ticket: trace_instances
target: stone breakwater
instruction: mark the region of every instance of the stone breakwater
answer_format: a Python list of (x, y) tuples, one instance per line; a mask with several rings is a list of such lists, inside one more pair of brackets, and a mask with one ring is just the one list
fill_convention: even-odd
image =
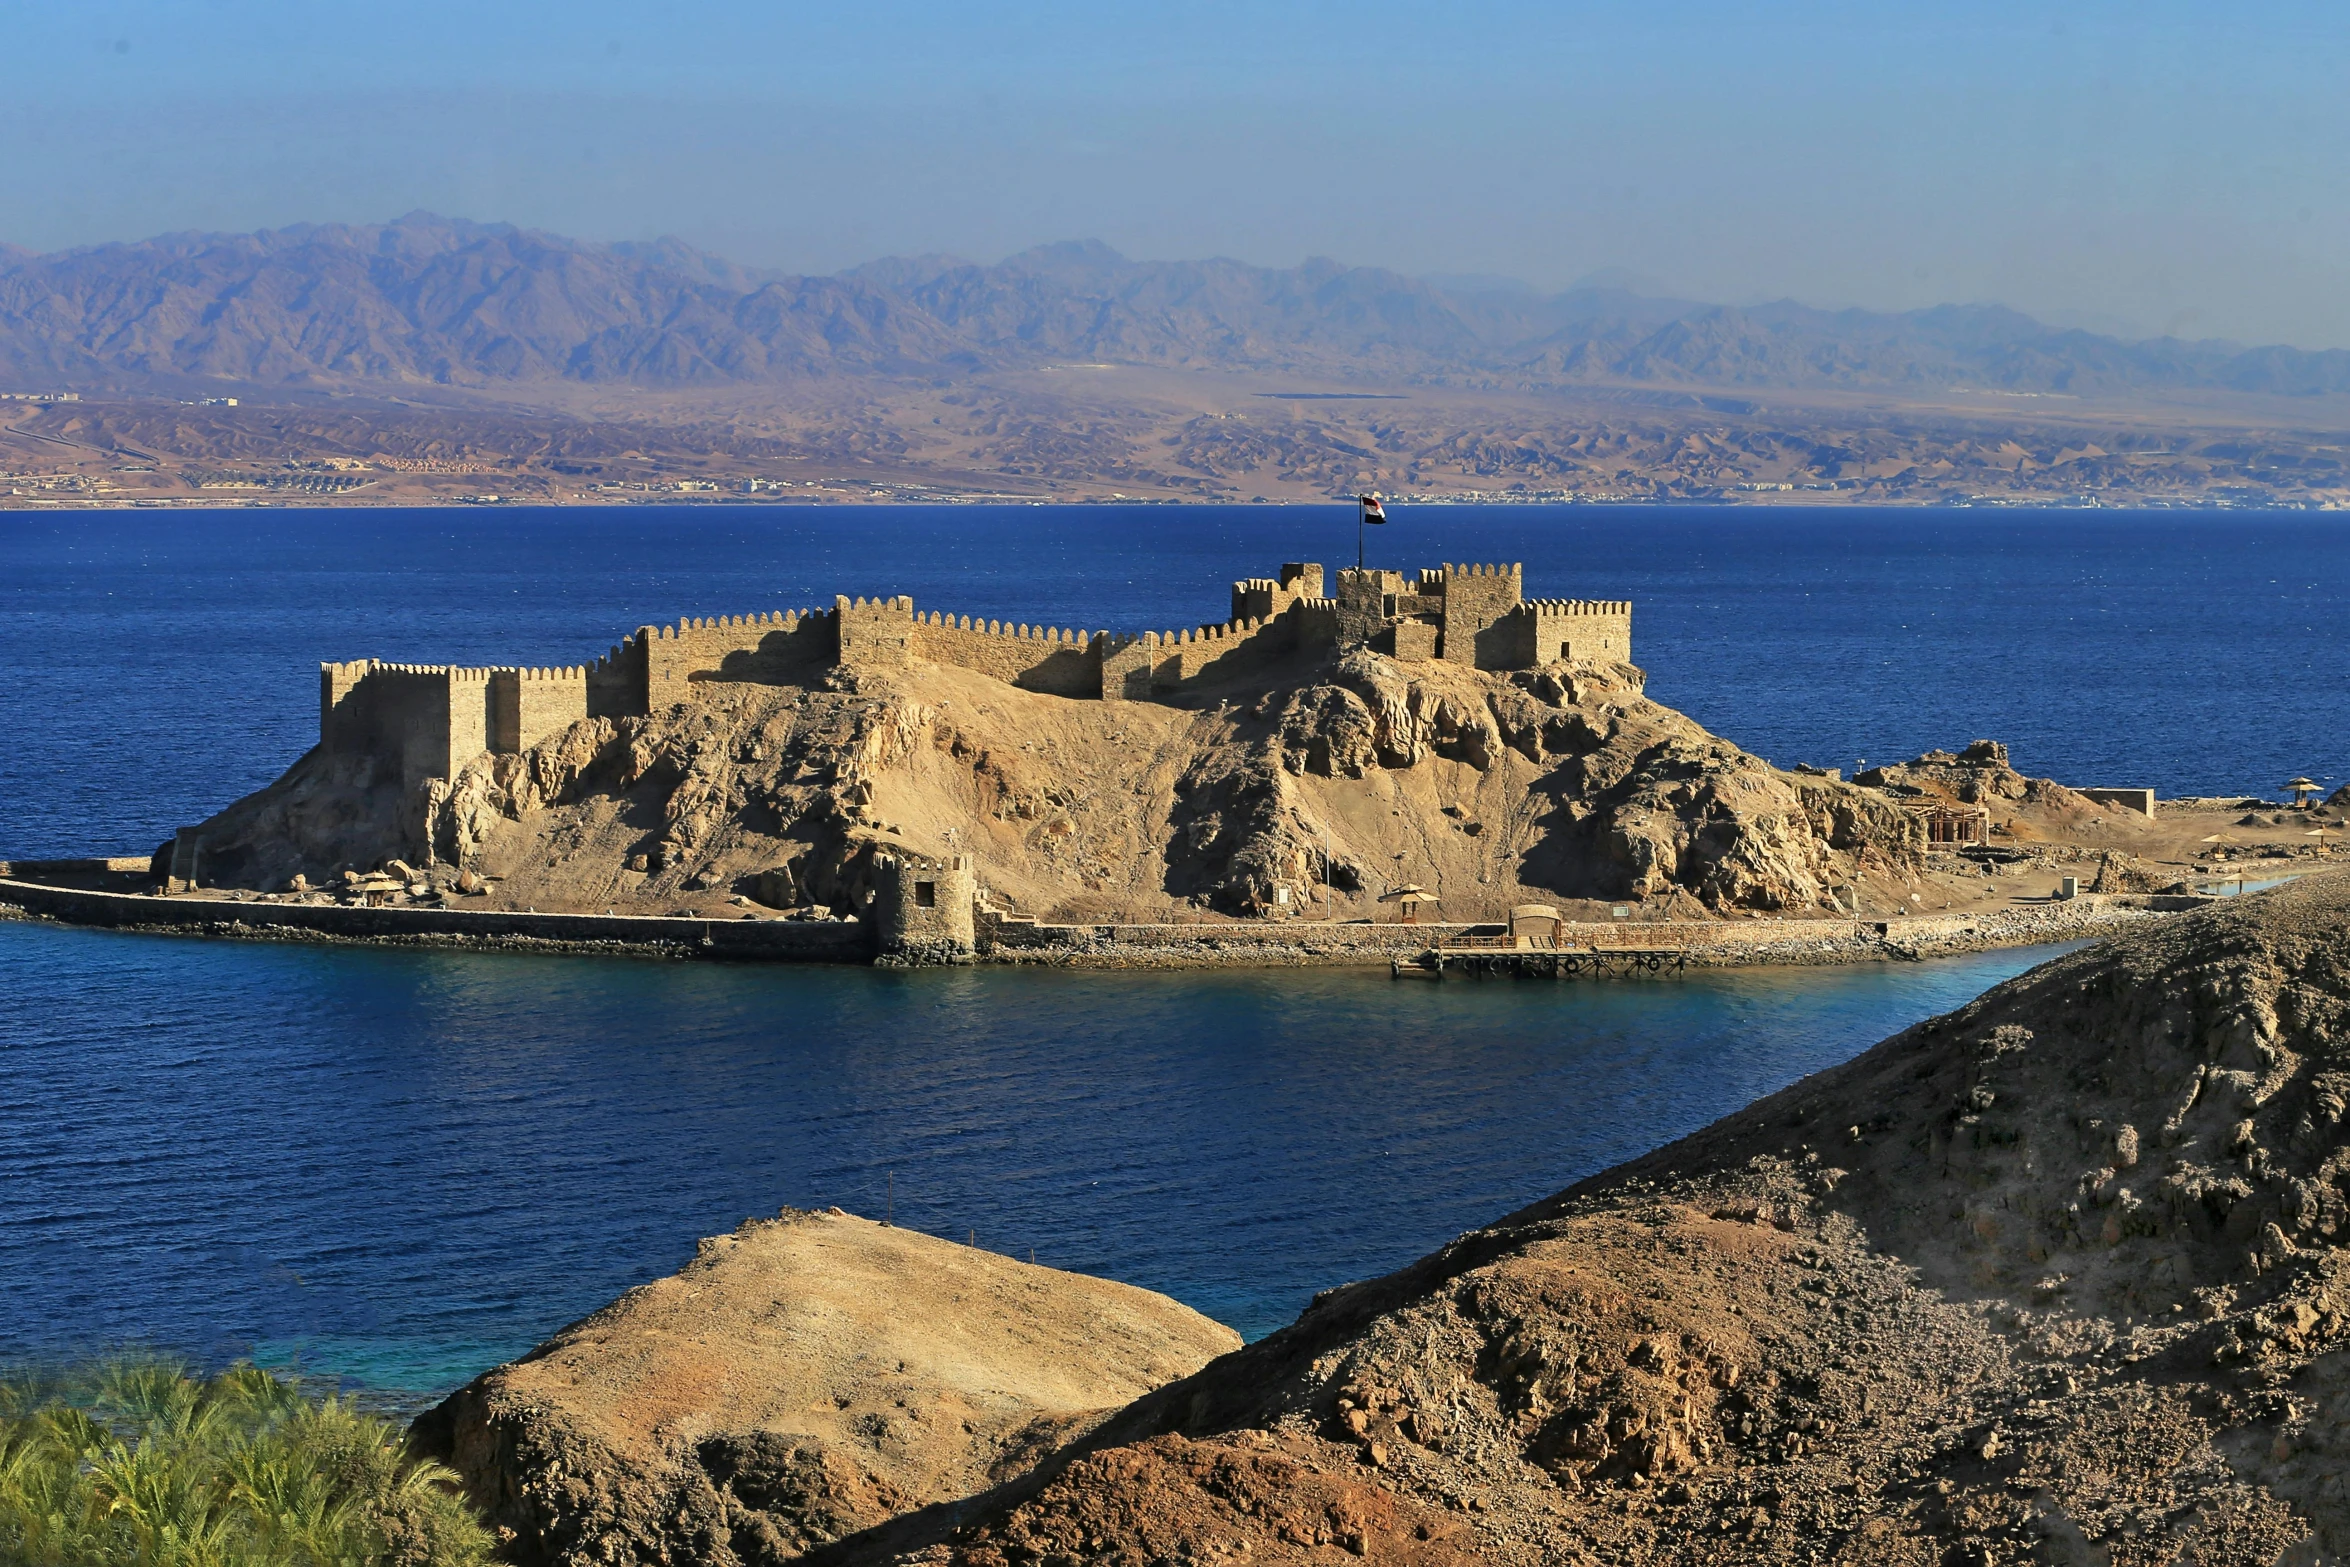
[[(0, 876), (0, 915), (124, 931), (241, 939), (737, 961), (868, 963), (875, 957), (873, 929), (865, 922), (576, 914), (448, 908), (356, 907), (106, 892)], [(1975, 914), (1867, 920), (1644, 921), (1566, 927), (1569, 941), (1604, 950), (1673, 950), (1698, 967), (1785, 966), (1909, 960), (2102, 937), (2165, 912), (2203, 906), (2213, 899), (2157, 895), (2092, 896)], [(987, 921), (967, 962), (1027, 966), (1148, 969), (1378, 965), (1415, 956), (1442, 939), (1500, 935), (1502, 926), (1466, 924), (1327, 924), (1305, 921), (1077, 925)]]
[(870, 937), (858, 922), (733, 920), (431, 908), (390, 908), (270, 903), (211, 897), (168, 897), (108, 892), (0, 878), (0, 913), (105, 929), (237, 939), (436, 946), (474, 949), (784, 961), (864, 962), (871, 956)]

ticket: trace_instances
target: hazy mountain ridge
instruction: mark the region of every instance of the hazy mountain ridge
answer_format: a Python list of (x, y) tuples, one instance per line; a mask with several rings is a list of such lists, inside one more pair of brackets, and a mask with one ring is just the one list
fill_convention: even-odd
[(2188, 388), (2306, 396), (2350, 390), (2350, 353), (2161, 339), (2133, 342), (2049, 326), (2001, 306), (1948, 305), (1899, 314), (1819, 310), (1789, 302), (1739, 308), (1649, 297), (1598, 285), (1549, 296), (1486, 285), (1459, 288), (1319, 257), (1285, 270), (1227, 260), (1133, 262), (1095, 240), (1046, 245), (989, 266), (944, 255), (885, 259), (829, 276), (794, 276), (738, 266), (672, 239), (602, 246), (535, 231), (414, 215), (383, 225), (303, 225), (246, 235), (182, 234), (41, 255), (0, 245), (0, 374), (26, 385), (111, 386), (190, 377), (253, 384), (400, 382), (489, 386), (547, 380), (668, 386), (1022, 368), (1074, 361), (1264, 370), (1507, 386), (1612, 382), (1790, 388), (1973, 389), (2078, 394)]

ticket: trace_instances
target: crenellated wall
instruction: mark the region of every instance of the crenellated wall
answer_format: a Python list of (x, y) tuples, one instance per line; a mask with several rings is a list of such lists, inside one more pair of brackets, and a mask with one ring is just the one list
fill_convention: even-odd
[(489, 672), (487, 749), (497, 754), (515, 754), (588, 716), (587, 670), (583, 667), (545, 669), (500, 669)]
[(1237, 621), (1189, 630), (1145, 633), (1138, 637), (1105, 637), (1098, 693), (1105, 700), (1148, 700), (1182, 691), (1186, 686), (1229, 679), (1261, 668), (1298, 647), (1298, 622), (1286, 614), (1278, 619)]
[[(835, 626), (839, 613), (813, 609), (681, 621), (676, 627), (641, 627), (637, 634), (645, 662), (643, 705), (635, 711), (649, 712), (696, 697), (691, 687), (697, 682), (713, 680), (784, 684), (832, 664), (839, 646)], [(910, 613), (911, 600), (897, 600), (907, 608)]]
[(1340, 604), (1334, 598), (1300, 598), (1291, 609), (1290, 617), (1295, 625), (1298, 645), (1302, 649), (1315, 650), (1333, 648), (1339, 642)]
[(913, 601), (903, 595), (885, 599), (854, 598), (837, 595), (834, 613), (837, 631), (836, 658), (842, 668), (902, 668), (913, 655)]
[(646, 639), (642, 633), (631, 636), (586, 668), (585, 680), (588, 715), (594, 717), (639, 716), (649, 711), (647, 684), (648, 660)]
[(1291, 653), (1369, 644), (1406, 662), (1438, 658), (1494, 670), (1524, 668), (1560, 659), (1630, 660), (1630, 604), (1623, 601), (1523, 600), (1521, 565), (1449, 565), (1418, 572), (1342, 569), (1328, 598), (1321, 565), (1285, 562), (1277, 577), (1235, 581), (1231, 621), (1189, 630), (1117, 635), (916, 611), (911, 597), (836, 598), (832, 608), (681, 621), (672, 627), (646, 626), (588, 666), (552, 669), (466, 669), (359, 662), (321, 664), (321, 744), (396, 758), (405, 781), (447, 777), (483, 751), (513, 754), (584, 718), (641, 716), (700, 697), (704, 683), (796, 684), (832, 668), (891, 669), (919, 660), (967, 668), (1024, 689), (1073, 698), (1151, 700), (1250, 674)]
[(1509, 661), (1510, 632), (1495, 632), (1496, 625), (1522, 602), (1522, 564), (1505, 565), (1447, 564), (1439, 573), (1421, 572), (1422, 593), (1427, 595), (1432, 579), (1442, 602), (1440, 657), (1446, 661), (1488, 669), (1520, 667)]
[(1407, 592), (1406, 578), (1396, 570), (1344, 568), (1338, 574), (1337, 589), (1332, 601), (1335, 612), (1335, 640), (1344, 646), (1368, 642), (1390, 624), (1397, 611), (1397, 600)]
[(879, 855), (874, 862), (874, 898), (870, 914), (878, 955), (883, 963), (941, 963), (968, 962), (975, 948), (978, 889), (974, 860), (965, 854), (936, 860), (901, 852)]
[(322, 744), (332, 740), (338, 711), (360, 682), (374, 667), (375, 661), (370, 658), (346, 662), (321, 662), (321, 688), (320, 736)]
[(437, 666), (417, 666), (366, 660), (321, 666), (321, 745), (332, 752), (370, 755), (398, 762), (404, 788), (428, 779), (452, 777), (455, 768), (489, 748), (491, 670)]
[(1274, 619), (1300, 599), (1320, 599), (1324, 592), (1323, 568), (1317, 563), (1284, 563), (1276, 579), (1244, 579), (1234, 583), (1230, 620)]
[(1523, 668), (1556, 661), (1631, 661), (1631, 605), (1630, 601), (1526, 600), (1495, 629), (1507, 640), (1508, 668)]
[(912, 656), (925, 660), (971, 669), (1025, 689), (1072, 697), (1097, 697), (1101, 684), (1102, 633), (982, 620), (930, 612), (913, 614)]

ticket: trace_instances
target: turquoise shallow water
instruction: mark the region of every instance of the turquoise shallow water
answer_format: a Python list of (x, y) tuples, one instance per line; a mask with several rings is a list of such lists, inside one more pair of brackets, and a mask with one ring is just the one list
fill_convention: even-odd
[[(1858, 970), (1708, 975), (1647, 984), (1394, 986), (1381, 973), (887, 974), (229, 945), (0, 926), (0, 1356), (138, 1339), (212, 1356), (257, 1350), (413, 1396), (447, 1387), (688, 1256), (695, 1238), (788, 1203), (881, 1211), (893, 1179), (902, 1222), (1167, 1290), (1255, 1335), (1289, 1319), (1315, 1288), (1378, 1271), (1980, 992), (2035, 954)], [(1349, 559), (1349, 507), (717, 509), (0, 514), (0, 857), (139, 851), (275, 775), (314, 738), (319, 659), (555, 664), (588, 658), (640, 623), (908, 591), (924, 606), (1051, 625), (1139, 629), (1220, 619), (1229, 581), (1289, 559)], [(1993, 735), (2031, 772), (2180, 793), (2267, 791), (2297, 772), (2338, 783), (2350, 721), (2350, 527), (2328, 515), (1401, 507), (1371, 541), (1379, 565), (1523, 560), (1530, 593), (1630, 599), (1651, 693), (1776, 761), (1850, 764)]]
[(899, 1222), (1168, 1291), (1254, 1336), (1290, 1319), (1314, 1289), (1397, 1266), (1454, 1234), (1693, 1127), (1981, 989), (2046, 954), (2015, 953), (1915, 965), (1593, 983), (1396, 984), (1381, 971), (1255, 971), (1197, 975), (976, 971), (903, 974), (214, 943), (1, 925), (0, 1274), (9, 1294), (0, 1350), (35, 1351), (137, 1338), (215, 1356), (254, 1350), (381, 1388), (429, 1392), (469, 1376), (689, 1255), (694, 1238), (786, 1204), (883, 1212), (893, 1182)]

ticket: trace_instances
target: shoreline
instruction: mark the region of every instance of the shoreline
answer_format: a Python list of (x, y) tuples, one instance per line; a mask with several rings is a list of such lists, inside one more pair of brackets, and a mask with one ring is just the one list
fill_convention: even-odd
[[(935, 962), (877, 961), (873, 931), (865, 922), (695, 918), (296, 904), (106, 892), (0, 876), (0, 919), (146, 934), (212, 939), (655, 959), (808, 963), (898, 967), (1041, 967), (1115, 970), (1383, 966), (1418, 954), (1440, 937), (1498, 933), (1494, 925), (1315, 924), (1301, 921), (1210, 924), (1050, 924), (990, 922), (974, 951)], [(1673, 947), (1692, 968), (1809, 967), (1908, 961), (2095, 938), (2156, 918), (2221, 902), (2203, 895), (2087, 894), (2071, 899), (1975, 913), (1907, 916), (1887, 919), (1631, 922), (1567, 927), (1570, 936), (1598, 951)]]
[[(289, 499), (168, 495), (83, 497), (0, 495), (0, 511), (38, 512), (463, 509), (497, 511), (686, 507), (975, 506), (1326, 506), (1344, 504), (1343, 498), (1306, 495), (1203, 496), (1187, 494), (1021, 493), (940, 489), (898, 484), (881, 493), (870, 491), (791, 494), (651, 494), (640, 496), (471, 496), (429, 493), (375, 496), (309, 495)], [(1724, 494), (1625, 495), (1577, 492), (1413, 494), (1405, 498), (1414, 506), (1699, 507), (1802, 511), (1842, 509), (1979, 509), (2148, 512), (2294, 511), (2327, 512), (2350, 510), (2350, 499), (2327, 496), (2134, 496), (2119, 500), (2078, 492), (1903, 495), (1857, 491), (1818, 495)]]

